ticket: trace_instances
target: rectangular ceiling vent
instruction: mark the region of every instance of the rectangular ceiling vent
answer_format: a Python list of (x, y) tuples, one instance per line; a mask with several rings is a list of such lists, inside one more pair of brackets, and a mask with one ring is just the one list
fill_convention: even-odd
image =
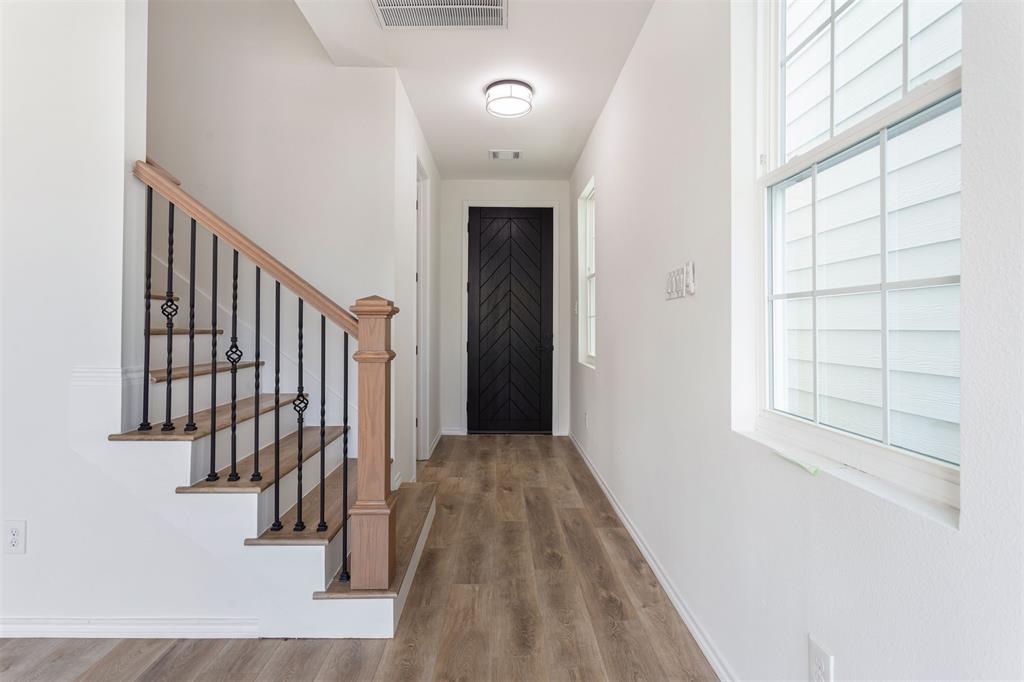
[(469, 29), (498, 29), (507, 27), (507, 8), (508, 0), (368, 0), (374, 9), (381, 27), (386, 30), (427, 28), (448, 29), (464, 28)]
[(519, 160), (521, 156), (521, 150), (494, 149), (489, 151), (490, 160)]

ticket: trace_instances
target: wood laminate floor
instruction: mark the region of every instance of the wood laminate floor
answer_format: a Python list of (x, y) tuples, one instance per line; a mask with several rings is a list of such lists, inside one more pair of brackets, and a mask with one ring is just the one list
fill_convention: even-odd
[(152, 640), (0, 639), (0, 680), (331, 680), (598, 681), (715, 679), (715, 675), (590, 472), (568, 439), (545, 436), (445, 436), (432, 459), (419, 466), (418, 479), (439, 483), (436, 515), (396, 637), (392, 640)]

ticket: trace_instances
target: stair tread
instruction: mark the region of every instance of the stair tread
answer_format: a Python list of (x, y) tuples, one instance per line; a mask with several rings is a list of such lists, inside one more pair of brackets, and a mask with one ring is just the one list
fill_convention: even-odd
[[(184, 428), (187, 421), (187, 414), (173, 419), (175, 430), (167, 432), (161, 431), (162, 420), (154, 414), (150, 415), (152, 429), (148, 431), (131, 430), (120, 434), (112, 434), (107, 438), (112, 441), (192, 441), (210, 435), (211, 409), (196, 411), (194, 417), (197, 431), (185, 432)], [(251, 396), (237, 400), (236, 415), (237, 424), (255, 417), (255, 397)], [(217, 431), (230, 427), (231, 402), (216, 406)], [(274, 394), (261, 394), (259, 402), (259, 414), (274, 410)], [(297, 394), (281, 394), (278, 407), (286, 405), (296, 398)]]
[[(188, 365), (176, 366), (171, 368), (171, 380), (186, 379), (188, 376)], [(165, 383), (167, 372), (166, 368), (156, 369), (150, 371), (151, 383)], [(194, 376), (204, 376), (212, 373), (212, 363), (203, 363), (194, 365)], [(217, 373), (231, 372), (231, 364), (226, 361), (221, 361), (217, 363)], [(247, 369), (255, 366), (255, 361), (238, 362), (237, 369)], [(266, 365), (264, 361), (260, 361), (260, 366)]]
[[(238, 481), (228, 481), (230, 464), (218, 471), (219, 479), (213, 482), (202, 480), (190, 486), (181, 486), (175, 491), (179, 493), (258, 493), (271, 487), (274, 482), (274, 442), (261, 449), (259, 453), (260, 467), (263, 478), (255, 482), (250, 480), (253, 467), (253, 458), (251, 454), (239, 460), (236, 467), (241, 477)], [(282, 478), (296, 468), (298, 448), (297, 430), (280, 439), (280, 474)], [(303, 428), (303, 462), (309, 460), (320, 452), (319, 426)], [(341, 436), (345, 427), (338, 425), (325, 427), (325, 444), (329, 445)]]
[[(166, 301), (166, 294), (162, 293), (152, 292), (148, 296), (149, 300), (153, 300)], [(172, 298), (173, 301), (178, 301), (179, 299), (178, 295), (173, 295)]]
[[(149, 332), (149, 336), (167, 336), (167, 331), (166, 327), (152, 327)], [(210, 328), (196, 328), (193, 332), (197, 335), (210, 335), (214, 333), (214, 330)], [(186, 327), (184, 328), (176, 327), (172, 329), (172, 335), (188, 335), (190, 330)], [(224, 329), (216, 329), (216, 334), (221, 335), (224, 333)]]
[(333, 580), (327, 590), (314, 592), (313, 599), (337, 599), (387, 597), (396, 598), (405, 579), (424, 525), (429, 515), (430, 509), (436, 495), (438, 484), (433, 482), (413, 482), (402, 484), (396, 492), (397, 497), (395, 509), (396, 554), (395, 558), (396, 564), (395, 577), (387, 590), (351, 590), (350, 583)]
[[(266, 530), (257, 538), (245, 539), (245, 545), (326, 545), (337, 535), (341, 528), (343, 467), (339, 466), (325, 478), (325, 520), (329, 528), (321, 533), (316, 530), (319, 520), (320, 485), (316, 486), (302, 498), (302, 517), (305, 524), (305, 530), (295, 532), (294, 527), (298, 514), (298, 505), (293, 506), (281, 517), (282, 529), (278, 531)], [(356, 459), (349, 459), (349, 482), (348, 499), (350, 510), (356, 499)], [(304, 470), (305, 475), (319, 476), (319, 467), (314, 467), (312, 471)], [(295, 490), (287, 491), (282, 489), (281, 494), (294, 494)]]

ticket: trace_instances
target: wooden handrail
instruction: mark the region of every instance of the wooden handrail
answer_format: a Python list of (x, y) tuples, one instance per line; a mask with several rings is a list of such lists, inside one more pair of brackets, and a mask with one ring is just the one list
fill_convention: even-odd
[(146, 163), (157, 171), (163, 174), (174, 184), (179, 186), (181, 185), (181, 181), (170, 173), (164, 168), (150, 157), (146, 156)]
[(138, 179), (171, 202), (178, 208), (254, 263), (264, 272), (272, 277), (334, 323), (341, 327), (358, 341), (359, 323), (357, 318), (310, 284), (266, 251), (182, 189), (176, 179), (163, 169), (150, 162), (136, 161), (133, 173)]

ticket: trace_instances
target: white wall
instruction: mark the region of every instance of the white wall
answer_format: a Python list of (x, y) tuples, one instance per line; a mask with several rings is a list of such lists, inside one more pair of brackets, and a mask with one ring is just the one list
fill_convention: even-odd
[(100, 3), (60, 2), (7, 2), (0, 4), (2, 63), (2, 238), (0, 279), (0, 377), (3, 408), (0, 412), (0, 510), (1, 518), (27, 520), (27, 554), (1, 556), (0, 613), (3, 617), (68, 615), (86, 604), (114, 598), (125, 588), (124, 576), (112, 573), (104, 561), (105, 548), (128, 537), (145, 538), (145, 516), (133, 508), (131, 491), (110, 474), (106, 435), (120, 428), (122, 345), (122, 281), (138, 274), (124, 254), (141, 239), (143, 189), (128, 179), (129, 163), (145, 154), (146, 4), (113, 1)]
[[(393, 344), (396, 355), (394, 372), (396, 377), (395, 415), (396, 433), (396, 451), (411, 456), (399, 459), (403, 481), (415, 480), (415, 467), (412, 456), (427, 457), (429, 446), (439, 432), (432, 406), (438, 404), (425, 399), (421, 401), (422, 417), (419, 430), (420, 442), (415, 442), (416, 390), (428, 390), (420, 395), (426, 398), (438, 383), (438, 364), (431, 360), (438, 326), (432, 303), (436, 277), (436, 264), (430, 256), (435, 250), (440, 210), (440, 176), (400, 78), (395, 73), (394, 84), (395, 148), (394, 174), (395, 275), (396, 302), (401, 301), (402, 312), (396, 317), (393, 332)], [(417, 235), (417, 183), (420, 168), (426, 173), (428, 193), (426, 198), (427, 223), (421, 227), (426, 234)], [(424, 386), (418, 386), (414, 380), (416, 369), (416, 328), (419, 318), (427, 320), (427, 331), (420, 343)], [(419, 310), (416, 288), (418, 249), (424, 249), (423, 263), (426, 271), (419, 274), (426, 309)], [(397, 377), (411, 377), (404, 385), (397, 382)]]
[(182, 180), (184, 188), (333, 299), (346, 307), (363, 295), (394, 295), (394, 115), (395, 77), (392, 69), (335, 68), (294, 3), (266, 1), (245, 2), (180, 2), (155, 0), (150, 7), (148, 154)]
[[(751, 102), (736, 111), (737, 138), (730, 140), (730, 4), (706, 1), (656, 3), (573, 173), (570, 196), (576, 197), (593, 174), (597, 182), (598, 356), (594, 371), (573, 361), (571, 430), (645, 543), (721, 673), (750, 679), (807, 678), (807, 636), (812, 635), (836, 656), (836, 676), (847, 679), (1020, 678), (1023, 674), (1024, 496), (1024, 365), (1022, 183), (1024, 177), (1022, 7), (1019, 3), (965, 3), (964, 13), (962, 514), (956, 530), (826, 474), (810, 474), (730, 431), (731, 265), (731, 162), (754, 164)], [(689, 259), (697, 263), (697, 296), (666, 302), (663, 292), (665, 274)], [(736, 3), (737, 22), (748, 21), (752, 3)], [(735, 57), (753, 58), (753, 46), (739, 45)], [(754, 69), (738, 64), (737, 73), (751, 75)]]
[(466, 232), (466, 206), (479, 202), (492, 205), (555, 205), (555, 256), (554, 310), (556, 315), (553, 371), (554, 393), (552, 426), (554, 434), (568, 434), (570, 338), (570, 304), (569, 184), (564, 180), (445, 180), (442, 184), (441, 230), (441, 339), (441, 423), (443, 432), (452, 434), (465, 433), (467, 427), (466, 402), (466, 359), (464, 334), (466, 322), (466, 253), (464, 243)]
[[(413, 432), (416, 225), (415, 221), (416, 159), (436, 178), (437, 171), (395, 69), (334, 67), (298, 8), (292, 2), (178, 2), (159, 0), (151, 3), (148, 154), (182, 180), (184, 188), (342, 306), (349, 306), (359, 297), (377, 294), (393, 299), (402, 311), (394, 321), (394, 439), (396, 479), (411, 480), (415, 476)], [(264, 353), (269, 351), (272, 290), (264, 284)], [(221, 301), (228, 301), (229, 263), (226, 252), (221, 258)], [(210, 281), (205, 234), (199, 248), (200, 281)], [(283, 354), (295, 356), (294, 326), (283, 332)], [(186, 267), (185, 239), (178, 237), (176, 270)], [(284, 292), (284, 320), (294, 320), (294, 297)], [(252, 264), (243, 264), (243, 297), (251, 287)], [(308, 349), (316, 350), (318, 332), (307, 327)], [(251, 307), (243, 305), (240, 319), (251, 321)], [(328, 386), (338, 395), (337, 377), (328, 377)], [(155, 250), (166, 250), (158, 230)], [(306, 324), (319, 324), (309, 311)]]

